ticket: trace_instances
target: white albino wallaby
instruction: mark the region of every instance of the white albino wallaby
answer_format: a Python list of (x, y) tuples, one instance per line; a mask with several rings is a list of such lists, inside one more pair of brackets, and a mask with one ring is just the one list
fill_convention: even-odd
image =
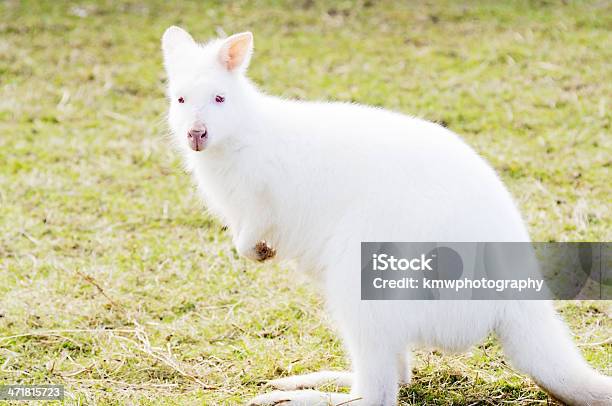
[[(408, 350), (416, 346), (433, 346), (451, 351), (465, 350), (493, 330), (499, 337), (511, 362), (554, 396), (567, 403), (581, 405), (612, 405), (612, 378), (598, 374), (583, 360), (549, 301), (360, 301), (360, 241), (529, 241), (528, 233), (512, 198), (492, 168), (455, 134), (436, 124), (386, 110), (351, 104), (291, 101), (263, 94), (245, 75), (253, 50), (253, 35), (247, 32), (200, 45), (184, 30), (171, 26), (163, 35), (162, 46), (169, 83), (169, 125), (209, 209), (229, 225), (238, 253), (258, 261), (273, 257), (296, 260), (299, 269), (310, 274), (322, 289), (327, 307), (338, 328), (351, 359), (354, 373), (327, 371), (271, 381), (280, 390), (256, 397), (250, 404), (315, 405), (319, 404), (396, 405), (399, 382), (410, 382), (411, 360)], [(351, 386), (351, 394), (325, 393), (310, 389), (330, 381)]]

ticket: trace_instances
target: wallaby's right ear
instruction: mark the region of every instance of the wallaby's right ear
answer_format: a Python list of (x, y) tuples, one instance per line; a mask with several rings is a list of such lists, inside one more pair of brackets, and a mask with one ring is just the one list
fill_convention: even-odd
[(166, 64), (172, 55), (177, 49), (186, 45), (195, 44), (194, 40), (190, 34), (181, 28), (176, 26), (170, 26), (164, 33), (162, 37), (162, 48)]

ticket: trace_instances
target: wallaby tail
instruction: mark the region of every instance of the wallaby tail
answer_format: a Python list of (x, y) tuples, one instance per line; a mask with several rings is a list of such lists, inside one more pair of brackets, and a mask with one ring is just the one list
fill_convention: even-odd
[(501, 340), (506, 354), (515, 367), (531, 376), (537, 383), (554, 397), (570, 405), (601, 406), (612, 406), (612, 378), (598, 373), (587, 364), (572, 341), (568, 329), (559, 318), (550, 302), (538, 301), (520, 301), (510, 303), (496, 330)]

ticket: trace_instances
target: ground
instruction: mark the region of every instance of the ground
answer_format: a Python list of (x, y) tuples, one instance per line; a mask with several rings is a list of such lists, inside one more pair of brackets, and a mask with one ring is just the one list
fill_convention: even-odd
[[(166, 136), (164, 82), (159, 39), (168, 25), (180, 24), (202, 41), (218, 34), (253, 30), (256, 48), (249, 75), (267, 92), (295, 98), (342, 100), (377, 105), (437, 121), (459, 133), (496, 168), (513, 193), (536, 241), (610, 241), (612, 237), (610, 102), (612, 91), (612, 4), (607, 1), (433, 1), (406, 2), (346, 1), (327, 4), (310, 0), (291, 3), (263, 2), (72, 2), (6, 0), (0, 3), (0, 383), (62, 383), (68, 391), (67, 404), (238, 404), (263, 390), (264, 380), (296, 373), (348, 367), (344, 352), (321, 309), (321, 300), (308, 284), (298, 283), (287, 268), (240, 260), (220, 224), (207, 215)], [(548, 396), (506, 363), (493, 336), (467, 354), (450, 356), (434, 352), (418, 352), (414, 384), (401, 389), (401, 405), (546, 404)], [(603, 373), (612, 374), (612, 301), (558, 303), (586, 359)]]

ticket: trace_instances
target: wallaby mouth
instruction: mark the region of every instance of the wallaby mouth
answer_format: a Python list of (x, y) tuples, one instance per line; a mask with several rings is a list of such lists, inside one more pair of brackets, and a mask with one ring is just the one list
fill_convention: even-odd
[(193, 128), (189, 130), (187, 136), (190, 148), (195, 151), (201, 151), (204, 149), (207, 142), (208, 136), (206, 128)]

